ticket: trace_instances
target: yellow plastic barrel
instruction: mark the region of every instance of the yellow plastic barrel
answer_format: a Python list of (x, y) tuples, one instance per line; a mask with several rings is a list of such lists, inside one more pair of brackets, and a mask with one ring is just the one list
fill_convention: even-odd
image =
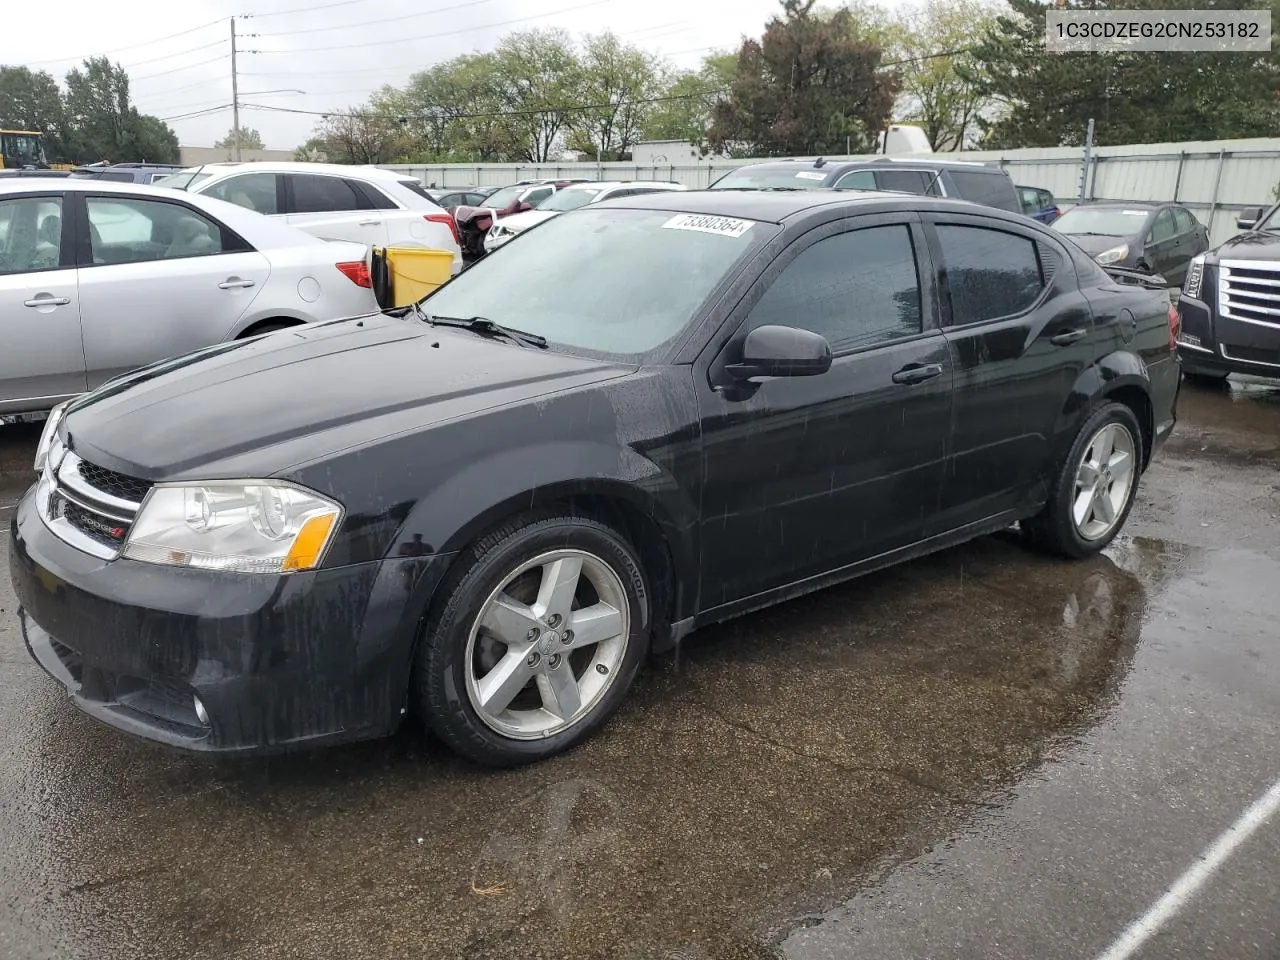
[(391, 306), (406, 306), (419, 300), (450, 279), (453, 265), (453, 254), (448, 251), (424, 248), (388, 247), (385, 253), (391, 285)]

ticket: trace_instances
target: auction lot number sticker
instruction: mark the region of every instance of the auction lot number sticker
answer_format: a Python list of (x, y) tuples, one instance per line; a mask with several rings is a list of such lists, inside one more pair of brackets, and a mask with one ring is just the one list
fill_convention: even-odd
[(662, 228), (695, 231), (737, 238), (746, 233), (752, 225), (751, 221), (727, 217), (691, 214), (680, 214), (673, 217), (663, 224)]

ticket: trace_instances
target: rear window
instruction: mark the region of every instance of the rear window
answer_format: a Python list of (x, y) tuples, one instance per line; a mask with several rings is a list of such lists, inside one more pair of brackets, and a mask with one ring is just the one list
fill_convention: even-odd
[(1007, 175), (1000, 171), (981, 172), (951, 169), (949, 174), (961, 198), (973, 202), (1013, 212), (1022, 212), (1021, 205), (1012, 184)]

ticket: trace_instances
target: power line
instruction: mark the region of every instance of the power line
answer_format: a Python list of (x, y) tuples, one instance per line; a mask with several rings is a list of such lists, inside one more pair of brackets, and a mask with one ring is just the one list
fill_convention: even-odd
[(593, 0), (591, 2), (535, 15), (455, 30), (417, 36), (379, 40), (358, 44), (347, 44), (332, 46), (300, 48), (285, 50), (260, 50), (252, 52), (260, 54), (282, 54), (295, 55), (301, 53), (347, 50), (433, 39), (542, 19), (548, 17), (598, 6), (610, 2), (610, 0)]
[(409, 14), (329, 27), (320, 27), (286, 31), (281, 33), (261, 34), (262, 38), (266, 39), (312, 33), (354, 30), (362, 27), (402, 21), (491, 2), (493, 0), (464, 0), (464, 2)]
[(168, 122), (199, 117), (218, 113), (230, 109), (232, 105), (229, 103), (225, 103), (218, 106), (192, 111), (186, 113), (158, 118), (160, 121)]
[(238, 16), (242, 19), (255, 19), (299, 13), (307, 13), (361, 2), (365, 0), (338, 0), (336, 2), (305, 7), (299, 7), (281, 11), (275, 11), (258, 14), (244, 14)]
[(220, 56), (201, 61), (152, 74), (140, 77), (130, 77), (130, 83), (136, 83), (141, 81), (148, 80), (193, 68), (229, 59), (230, 54), (225, 54)]
[(123, 64), (122, 67), (127, 70), (131, 68), (178, 57), (191, 53), (207, 49), (225, 44), (225, 40), (220, 40), (178, 52), (128, 64)]
[(199, 31), (223, 22), (227, 18), (221, 18), (204, 24), (158, 38), (104, 51), (100, 50), (84, 55), (78, 56), (48, 59), (28, 62), (27, 66), (43, 64), (77, 61), (138, 48), (159, 43)]

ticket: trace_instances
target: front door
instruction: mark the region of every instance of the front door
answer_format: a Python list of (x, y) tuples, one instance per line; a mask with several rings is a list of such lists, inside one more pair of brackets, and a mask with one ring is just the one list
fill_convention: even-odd
[(954, 369), (953, 450), (932, 532), (940, 532), (993, 518), (1026, 502), (1042, 478), (1074, 386), (1081, 372), (1093, 362), (1097, 338), (1089, 303), (1079, 291), (1067, 251), (1038, 231), (1009, 224), (994, 228), (991, 221), (958, 215), (928, 215), (941, 265), (945, 327)]
[(56, 404), (61, 398), (83, 392), (86, 388), (85, 369), (81, 339), (80, 308), (72, 229), (64, 215), (64, 200), (61, 194), (47, 193), (0, 200), (0, 411), (36, 409)]
[[(695, 373), (703, 429), (704, 476), (700, 610), (705, 611), (879, 555), (916, 541), (938, 501), (949, 432), (951, 368), (946, 342), (937, 327), (930, 267), (920, 225), (909, 215), (863, 217), (815, 229), (784, 252), (757, 283), (729, 324), (738, 330), (702, 373)], [(723, 369), (738, 360), (746, 333), (761, 325), (794, 325), (826, 336), (835, 356), (830, 371), (817, 376), (773, 379), (738, 391)]]
[(1148, 266), (1152, 272), (1169, 278), (1169, 274), (1178, 272), (1180, 257), (1180, 245), (1175, 218), (1171, 208), (1162, 208), (1152, 220), (1144, 250), (1144, 254)]
[(178, 202), (114, 194), (84, 198), (89, 229), (88, 258), (79, 271), (85, 360), (91, 389), (113, 377), (154, 361), (183, 354), (224, 340), (264, 286), (271, 270), (267, 258), (245, 246), (245, 242), (199, 211)]

